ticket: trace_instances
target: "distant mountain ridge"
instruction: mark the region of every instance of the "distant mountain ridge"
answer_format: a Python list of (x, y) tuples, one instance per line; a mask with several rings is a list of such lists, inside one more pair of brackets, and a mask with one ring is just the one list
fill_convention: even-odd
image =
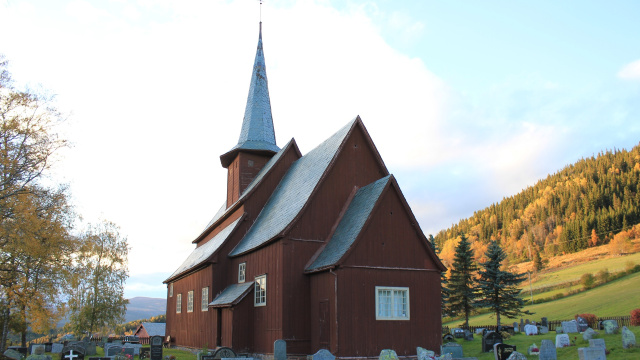
[(464, 233), (471, 242), (476, 260), (481, 258), (491, 240), (499, 240), (502, 247), (509, 255), (509, 260), (512, 264), (530, 260), (536, 252), (548, 257), (564, 253), (569, 253), (608, 243), (616, 234), (628, 229), (640, 222), (640, 144), (629, 151), (619, 150), (607, 151), (575, 163), (525, 189), (518, 194), (507, 198), (482, 210), (476, 211), (473, 216), (439, 232), (435, 237), (443, 262), (451, 263), (459, 235)]
[(128, 300), (129, 302), (125, 316), (125, 322), (143, 319), (148, 319), (155, 316), (166, 314), (166, 299), (164, 298), (135, 297)]

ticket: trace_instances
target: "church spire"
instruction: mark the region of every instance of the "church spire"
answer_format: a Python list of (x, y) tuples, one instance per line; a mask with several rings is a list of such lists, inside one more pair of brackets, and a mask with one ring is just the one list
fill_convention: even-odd
[(223, 167), (228, 167), (238, 153), (242, 150), (253, 153), (259, 153), (267, 155), (271, 155), (281, 150), (276, 144), (270, 101), (262, 41), (262, 22), (260, 22), (259, 38), (245, 111), (243, 122), (238, 143), (228, 152), (220, 156)]

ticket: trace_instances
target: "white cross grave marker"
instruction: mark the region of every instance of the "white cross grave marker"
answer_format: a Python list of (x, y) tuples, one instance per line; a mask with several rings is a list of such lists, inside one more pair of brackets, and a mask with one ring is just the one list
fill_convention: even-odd
[(69, 355), (67, 355), (64, 357), (65, 359), (74, 360), (74, 359), (79, 357), (79, 355), (74, 354), (73, 350), (70, 350), (70, 351)]

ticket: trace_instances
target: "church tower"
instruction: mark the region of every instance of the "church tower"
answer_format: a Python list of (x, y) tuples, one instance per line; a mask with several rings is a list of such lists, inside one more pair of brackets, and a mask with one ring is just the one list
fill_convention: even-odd
[(262, 41), (261, 25), (260, 21), (259, 38), (243, 122), (238, 142), (231, 150), (220, 156), (222, 166), (228, 169), (227, 188), (227, 208), (235, 202), (271, 157), (281, 149), (276, 144), (272, 116)]

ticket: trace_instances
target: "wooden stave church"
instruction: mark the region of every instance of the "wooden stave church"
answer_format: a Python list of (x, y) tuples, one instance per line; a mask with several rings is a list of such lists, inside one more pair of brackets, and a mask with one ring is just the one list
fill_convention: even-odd
[[(400, 355), (414, 355), (417, 346), (437, 350), (441, 344), (440, 274), (445, 269), (422, 232), (394, 177), (388, 171), (361, 119), (357, 117), (313, 150), (302, 156), (293, 138), (281, 149), (276, 145), (262, 45), (262, 29), (260, 24), (259, 38), (245, 114), (238, 144), (220, 157), (222, 166), (228, 169), (226, 202), (194, 242), (196, 249), (167, 280), (167, 316), (166, 335), (170, 336), (174, 345), (197, 348), (227, 346), (240, 353), (271, 354), (275, 340), (286, 339), (288, 354), (309, 355), (323, 348), (340, 357), (358, 357), (377, 356), (382, 349), (393, 349)], [(393, 303), (378, 313), (378, 300)]]

